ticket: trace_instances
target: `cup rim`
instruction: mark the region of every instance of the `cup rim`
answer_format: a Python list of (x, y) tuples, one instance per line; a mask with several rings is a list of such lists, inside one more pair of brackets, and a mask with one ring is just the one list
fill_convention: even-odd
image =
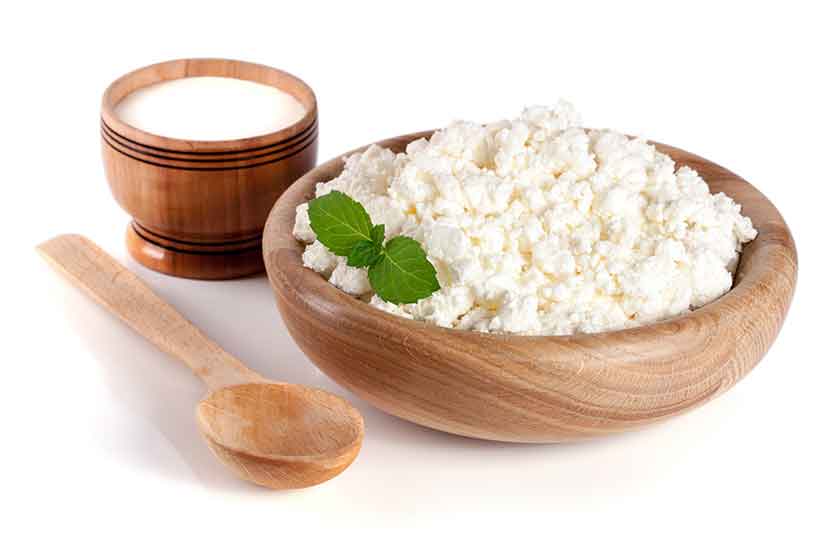
[[(127, 73), (114, 80), (103, 93), (101, 104), (101, 125), (106, 129), (133, 143), (160, 151), (195, 155), (199, 153), (220, 153), (253, 149), (261, 149), (298, 136), (312, 130), (317, 118), (317, 103), (315, 93), (307, 83), (289, 72), (265, 65), (240, 60), (217, 58), (183, 58), (147, 65)], [(293, 124), (273, 132), (236, 139), (210, 140), (182, 139), (155, 134), (126, 123), (116, 114), (116, 107), (123, 98), (137, 90), (165, 81), (198, 76), (218, 76), (251, 81), (274, 87), (291, 95), (305, 107), (305, 114)]]

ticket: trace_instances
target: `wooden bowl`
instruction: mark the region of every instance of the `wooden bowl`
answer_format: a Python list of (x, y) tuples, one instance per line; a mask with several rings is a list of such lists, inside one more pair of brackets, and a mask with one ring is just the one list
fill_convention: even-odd
[[(312, 198), (316, 182), (332, 180), (343, 168), (342, 156), (323, 164), (294, 183), (276, 203), (264, 231), (263, 250), (268, 275), (281, 314), (294, 340), (315, 364), (337, 382), (387, 413), (436, 429), (470, 437), (517, 442), (564, 442), (634, 429), (680, 413), (701, 404), (727, 390), (754, 367), (772, 344), (786, 316), (796, 283), (798, 255), (788, 227), (775, 207), (754, 187), (726, 169), (682, 150), (656, 143), (658, 149), (701, 173), (713, 192), (723, 191), (741, 204), (760, 234), (744, 248), (732, 290), (716, 301), (685, 315), (647, 326), (605, 333), (564, 336), (526, 336), (487, 334), (448, 329), (387, 314), (340, 291), (300, 262), (303, 246), (291, 234), (297, 205)], [(431, 135), (427, 132), (385, 140), (377, 143), (398, 152), (414, 139)]]
[[(134, 218), (127, 230), (127, 243), (130, 254), (140, 263), (154, 270), (177, 276), (205, 279), (233, 278), (262, 271), (261, 238), (265, 220), (275, 201), (289, 185), (315, 165), (318, 143), (318, 124), (316, 99), (310, 87), (298, 78), (274, 68), (240, 61), (219, 59), (182, 59), (148, 66), (129, 73), (113, 82), (103, 94), (101, 130), (103, 159), (106, 175), (115, 199)], [(125, 123), (117, 115), (115, 107), (126, 96), (136, 90), (160, 82), (193, 76), (222, 76), (254, 81), (276, 87), (294, 96), (306, 109), (306, 115), (294, 124), (276, 132), (242, 139), (219, 141), (201, 141), (170, 138), (146, 132)]]

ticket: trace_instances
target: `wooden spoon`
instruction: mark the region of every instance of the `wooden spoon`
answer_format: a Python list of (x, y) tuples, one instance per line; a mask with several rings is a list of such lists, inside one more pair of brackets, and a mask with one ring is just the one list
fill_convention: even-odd
[(40, 244), (37, 248), (49, 262), (97, 301), (162, 350), (186, 363), (207, 385), (210, 392), (197, 406), (197, 417), (200, 430), (214, 454), (244, 479), (269, 488), (280, 489), (302, 488), (323, 482), (337, 475), (350, 465), (359, 452), (364, 432), (363, 418), (358, 411), (342, 398), (320, 389), (291, 384), (271, 382), (249, 369), (210, 340), (135, 276), (89, 240), (79, 235), (62, 235)]

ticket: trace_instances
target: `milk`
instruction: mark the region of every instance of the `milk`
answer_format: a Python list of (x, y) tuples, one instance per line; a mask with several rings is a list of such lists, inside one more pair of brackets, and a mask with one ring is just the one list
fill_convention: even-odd
[(239, 79), (219, 77), (189, 77), (159, 83), (139, 89), (128, 95), (116, 106), (115, 112), (122, 121), (146, 132), (172, 138), (192, 140), (227, 140), (245, 138), (275, 132), (299, 121), (306, 113), (305, 107), (291, 95), (272, 86)]

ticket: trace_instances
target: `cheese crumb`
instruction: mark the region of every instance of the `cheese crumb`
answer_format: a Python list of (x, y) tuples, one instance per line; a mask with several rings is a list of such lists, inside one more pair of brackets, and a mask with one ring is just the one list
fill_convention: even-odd
[(316, 185), (317, 197), (338, 189), (362, 203), (375, 223), (386, 225), (386, 239), (403, 234), (419, 241), (436, 269), (441, 291), (412, 305), (394, 305), (373, 294), (365, 270), (353, 268), (324, 248), (310, 228), (306, 203), (297, 207), (293, 235), (306, 244), (303, 265), (320, 273), (336, 286), (386, 312), (447, 327), (479, 331), (539, 335), (563, 335), (624, 329), (672, 317), (712, 302), (730, 289), (742, 245), (758, 235), (750, 220), (740, 214), (740, 206), (724, 194), (711, 194), (705, 181), (687, 165), (676, 169), (673, 160), (644, 141), (609, 130), (583, 130), (577, 111), (564, 100), (553, 107), (527, 107), (519, 118), (485, 125), (461, 121), (409, 144), (405, 152), (397, 154), (375, 145), (346, 159), (344, 171), (334, 180)]

